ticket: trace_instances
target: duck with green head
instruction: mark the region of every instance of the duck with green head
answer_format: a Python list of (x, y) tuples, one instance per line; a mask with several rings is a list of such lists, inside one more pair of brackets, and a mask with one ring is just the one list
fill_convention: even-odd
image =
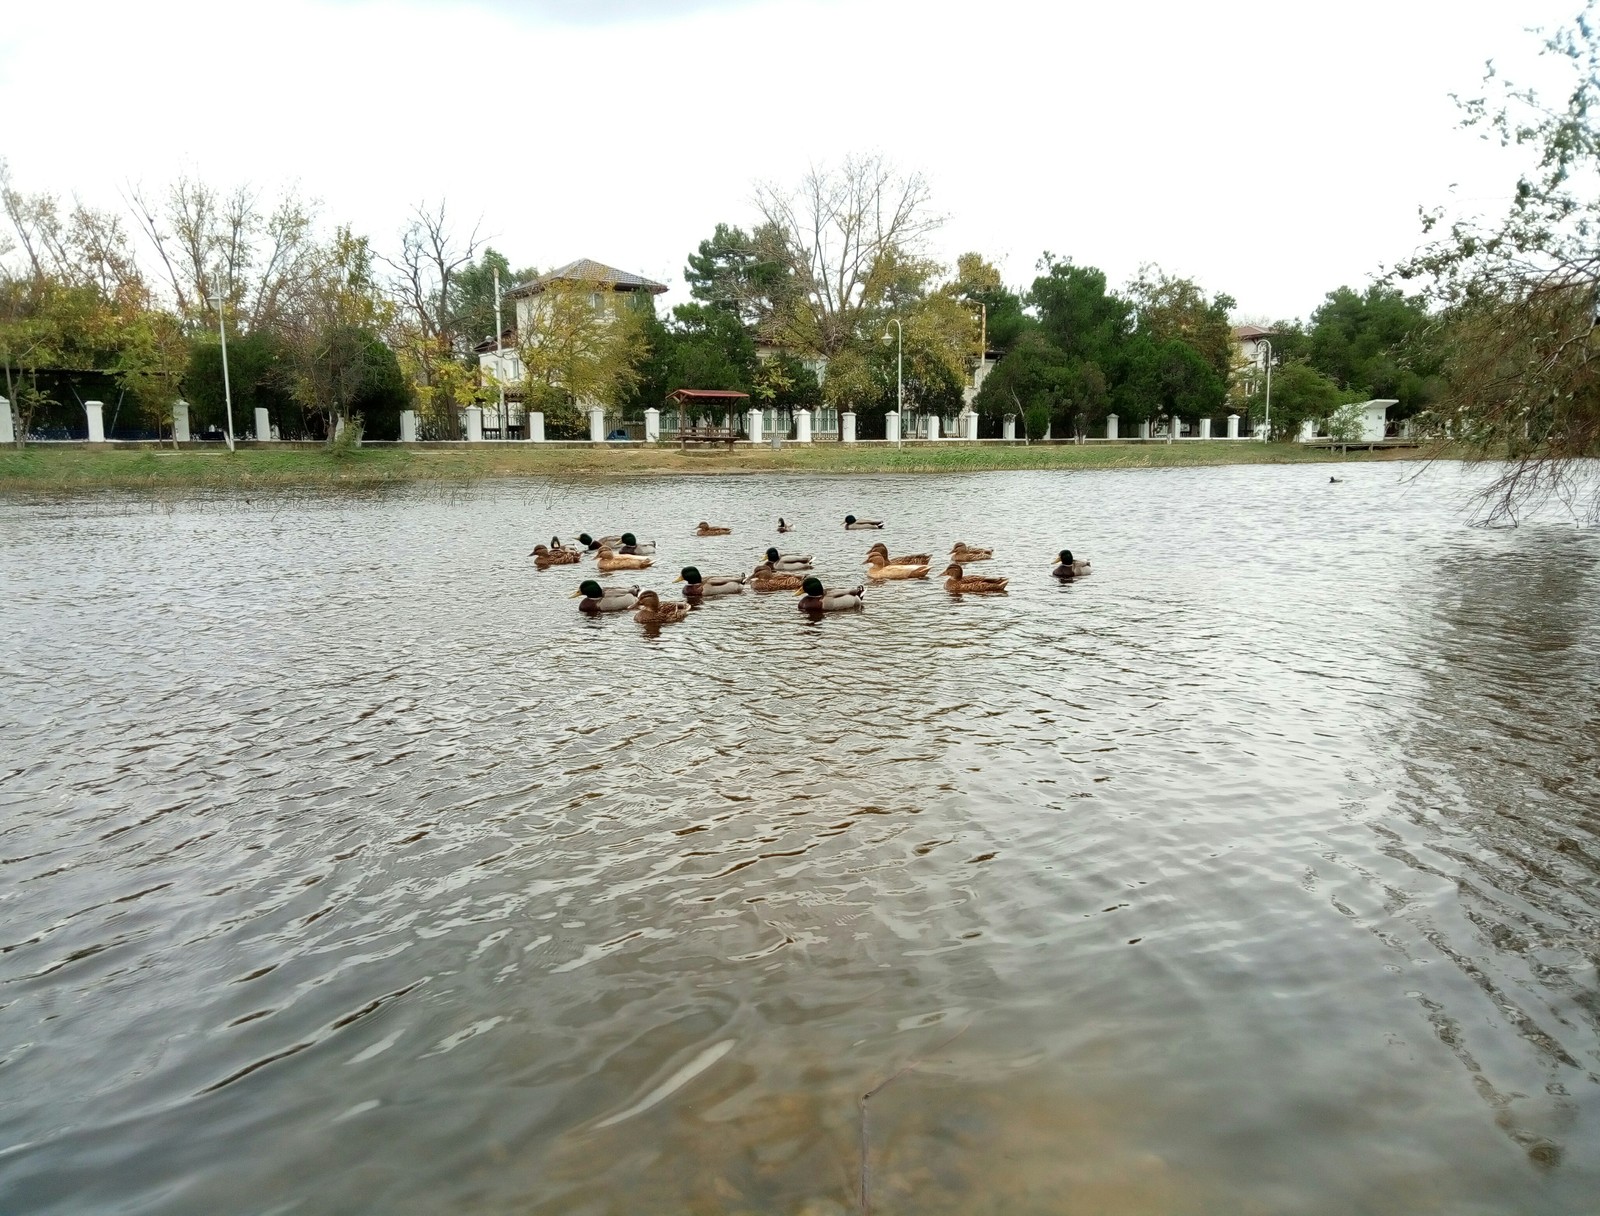
[(792, 573), (812, 568), (813, 560), (810, 555), (781, 555), (776, 547), (768, 547), (765, 553), (765, 560), (777, 573)]
[(859, 519), (853, 515), (846, 515), (844, 522), (845, 530), (859, 530), (882, 529), (884, 525), (882, 521)]
[(1071, 551), (1063, 548), (1058, 555), (1058, 562), (1053, 571), (1053, 575), (1059, 579), (1068, 579), (1091, 574), (1091, 562), (1084, 560), (1075, 560)]
[(696, 567), (690, 566), (683, 569), (675, 582), (682, 582), (686, 584), (684, 592), (685, 599), (691, 603), (713, 597), (742, 593), (746, 579), (744, 575), (731, 576), (727, 575), (702, 576)]
[(844, 611), (858, 609), (863, 606), (865, 586), (859, 585), (852, 589), (830, 589), (825, 587), (819, 578), (812, 576), (805, 579), (799, 592), (800, 598), (798, 607), (801, 612), (820, 613)]
[(654, 555), (656, 551), (656, 542), (640, 542), (632, 532), (624, 532), (620, 539), (620, 548), (616, 551), (625, 555)]
[(622, 536), (610, 536), (597, 539), (585, 532), (578, 535), (577, 541), (587, 552), (597, 552), (601, 547), (614, 548), (622, 543)]
[(591, 579), (582, 582), (572, 598), (580, 598), (579, 611), (590, 615), (631, 610), (636, 606), (639, 596), (639, 588), (635, 586), (630, 588), (606, 587)]

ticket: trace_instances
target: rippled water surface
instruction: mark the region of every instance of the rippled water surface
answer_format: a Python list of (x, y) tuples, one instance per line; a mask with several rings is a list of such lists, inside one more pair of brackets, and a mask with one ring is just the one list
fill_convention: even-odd
[[(1358, 464), (1336, 486), (1310, 467), (877, 478), (748, 478), (500, 484), (467, 492), (0, 504), (0, 1211), (48, 1213), (846, 1213), (931, 1213), (1590, 1213), (1600, 1192), (1600, 537), (1557, 521), (1498, 531), (1471, 528), (1460, 509), (1476, 475)], [(651, 638), (627, 616), (585, 620), (574, 609), (574, 569), (537, 573), (525, 554), (537, 538), (630, 529), (660, 541), (658, 587), (688, 561), (709, 572), (748, 568), (783, 513), (830, 583), (854, 584), (870, 537), (838, 527), (846, 512), (885, 518), (895, 552), (993, 544), (1009, 596), (952, 600), (936, 582), (872, 588), (863, 613), (808, 622), (787, 593), (716, 602)], [(1096, 564), (1092, 578), (1058, 586), (1049, 559), (1065, 543)], [(691, 539), (700, 518), (733, 525), (731, 538)]]

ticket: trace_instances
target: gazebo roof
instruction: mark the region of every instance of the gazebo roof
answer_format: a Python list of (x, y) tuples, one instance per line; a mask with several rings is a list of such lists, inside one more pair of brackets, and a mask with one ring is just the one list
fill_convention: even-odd
[(748, 399), (749, 394), (732, 390), (688, 389), (680, 388), (668, 394), (667, 400), (676, 402), (680, 405), (690, 403), (722, 403)]

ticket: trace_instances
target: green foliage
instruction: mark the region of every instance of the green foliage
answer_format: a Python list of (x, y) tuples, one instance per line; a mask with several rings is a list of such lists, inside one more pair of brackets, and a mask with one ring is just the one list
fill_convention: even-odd
[(689, 255), (683, 276), (695, 301), (732, 313), (751, 331), (755, 331), (780, 308), (791, 275), (784, 259), (781, 236), (768, 226), (758, 229), (754, 237), (736, 226), (718, 223), (711, 237), (700, 242), (696, 253)]
[(1236, 302), (1230, 295), (1219, 294), (1208, 299), (1202, 289), (1192, 280), (1171, 276), (1156, 266), (1145, 266), (1131, 288), (1131, 301), (1137, 313), (1139, 331), (1161, 346), (1177, 340), (1197, 352), (1219, 380), (1226, 382), (1233, 360), (1235, 348), (1229, 315)]
[[(1396, 416), (1407, 416), (1426, 406), (1438, 395), (1438, 357), (1418, 340), (1430, 320), (1425, 301), (1381, 284), (1372, 284), (1363, 294), (1343, 286), (1328, 294), (1323, 304), (1312, 314), (1305, 350), (1309, 363), (1344, 389), (1365, 394), (1365, 399), (1392, 398), (1400, 401)], [(1284, 349), (1287, 358), (1300, 352)]]
[[(240, 435), (252, 429), (254, 408), (266, 407), (285, 437), (307, 433), (303, 411), (293, 397), (281, 339), (269, 331), (260, 330), (245, 334), (230, 334), (228, 344), (228, 381), (231, 386), (235, 432)], [(208, 332), (191, 339), (181, 390), (191, 407), (191, 425), (197, 433), (213, 426), (225, 428), (226, 416), (221, 347), (217, 334)]]
[(1274, 371), (1271, 398), (1271, 436), (1274, 440), (1292, 441), (1297, 438), (1303, 421), (1326, 421), (1343, 405), (1354, 399), (1364, 399), (1364, 395), (1342, 390), (1338, 384), (1306, 362), (1297, 361), (1283, 364)]
[(1120, 351), (1132, 331), (1133, 312), (1130, 303), (1108, 291), (1105, 273), (1095, 268), (1075, 265), (1069, 259), (1059, 261), (1046, 252), (1040, 264), (1045, 273), (1034, 279), (1026, 300), (1036, 310), (1042, 335), (1069, 361), (1094, 363), (1104, 372), (1116, 366)]

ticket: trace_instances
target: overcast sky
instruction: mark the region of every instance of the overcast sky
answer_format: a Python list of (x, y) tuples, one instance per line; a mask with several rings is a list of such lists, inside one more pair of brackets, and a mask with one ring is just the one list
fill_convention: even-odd
[(1044, 249), (1101, 267), (1119, 284), (1149, 261), (1236, 297), (1241, 318), (1304, 316), (1339, 283), (1358, 284), (1417, 245), (1419, 206), (1497, 207), (1515, 178), (1504, 154), (1459, 131), (1451, 92), (1478, 93), (1485, 59), (1526, 73), (1539, 43), (1526, 29), (1570, 18), (1581, 0), (1281, 0), (1249, 5), (1211, 0), (967, 0), (484, 0), (480, 3), (202, 0), (5, 0), (0, 29), (0, 148), (17, 184), (114, 205), (130, 180), (157, 187), (180, 173), (274, 189), (296, 182), (325, 212), (390, 247), (411, 203), (445, 197), (468, 226), (476, 219), (515, 265), (551, 266), (587, 256), (681, 286), (684, 257), (721, 220), (749, 224), (753, 181), (796, 182), (809, 165), (873, 150), (926, 175), (947, 222), (933, 251), (944, 259), (977, 248), (1023, 286)]

